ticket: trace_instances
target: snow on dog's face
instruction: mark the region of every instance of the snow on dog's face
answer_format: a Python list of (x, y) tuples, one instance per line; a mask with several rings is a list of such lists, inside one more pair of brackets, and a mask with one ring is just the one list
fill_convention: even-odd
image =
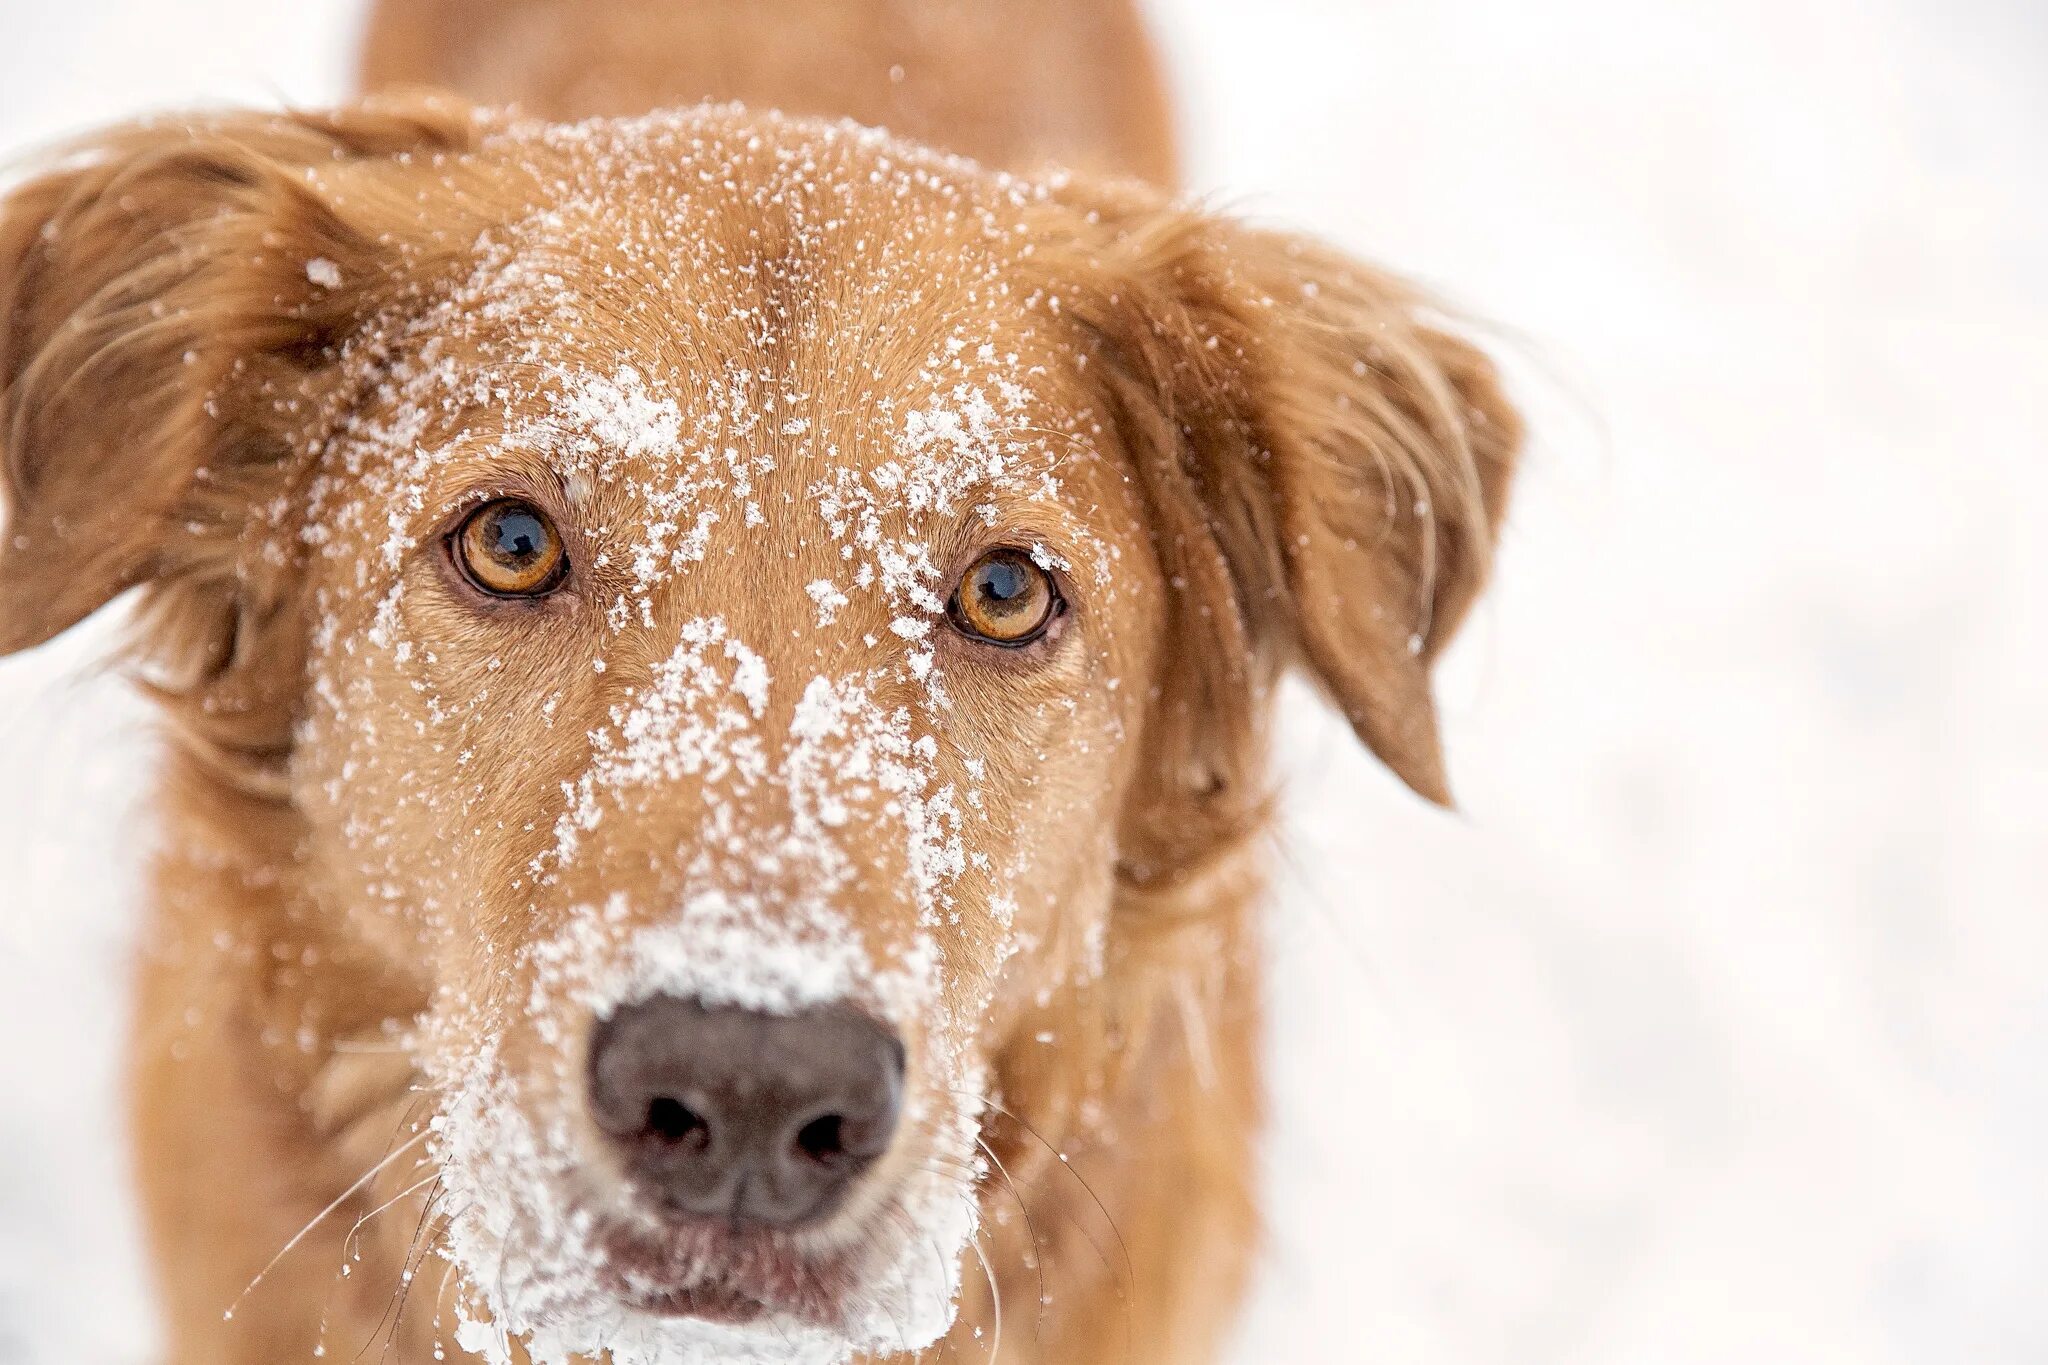
[[(324, 875), (392, 959), (413, 965), (433, 997), (413, 1045), (444, 1106), (433, 1130), (470, 1348), (494, 1357), (516, 1336), (544, 1363), (609, 1347), (618, 1364), (772, 1356), (822, 1359), (927, 1346), (950, 1324), (964, 1250), (976, 1223), (977, 1130), (993, 1048), (1034, 998), (1100, 971), (1128, 731), (1157, 632), (1109, 622), (1161, 588), (1143, 550), (1142, 518), (1052, 299), (1018, 273), (1014, 223), (1031, 194), (866, 134), (702, 115), (510, 134), (484, 150), (519, 168), (531, 202), (480, 232), (460, 281), (356, 349), (366, 393), (277, 518), (308, 553), (315, 631), (293, 775)], [(696, 1056), (690, 1027), (720, 1030), (717, 1057)]]
[(494, 1361), (824, 1360), (919, 1350), (946, 1332), (987, 1180), (984, 1115), (1011, 1112), (1034, 1136), (1104, 1128), (1126, 1069), (1176, 1064), (1147, 1042), (1163, 1014), (1195, 1032), (1228, 943), (1207, 907), (1243, 901), (1242, 852), (1263, 826), (1263, 696), (1284, 660), (1307, 662), (1368, 743), (1419, 792), (1444, 796), (1428, 670), (1481, 584), (1518, 431), (1481, 355), (1437, 328), (1400, 283), (1300, 239), (1241, 228), (1129, 188), (1016, 182), (859, 130), (712, 109), (569, 128), (486, 124), (459, 107), (372, 103), (326, 115), (249, 115), (123, 129), (9, 195), (0, 214), (0, 653), (36, 643), (139, 584), (143, 643), (181, 745), (173, 789), (199, 859), (269, 910), (267, 952), (301, 1017), (264, 1035), (322, 1061), (295, 1097), (314, 1143), (430, 1096), (431, 1248), (450, 1264), (461, 1345)]

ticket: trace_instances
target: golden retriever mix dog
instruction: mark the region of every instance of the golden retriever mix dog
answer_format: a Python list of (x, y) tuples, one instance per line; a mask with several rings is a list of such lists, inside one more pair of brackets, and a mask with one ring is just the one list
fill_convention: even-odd
[(335, 111), (156, 119), (95, 137), (10, 193), (0, 214), (0, 424), (8, 521), (0, 553), (0, 652), (37, 645), (133, 587), (135, 671), (165, 716), (160, 831), (132, 1042), (135, 1150), (171, 1348), (178, 1365), (349, 1359), (574, 1362), (934, 1360), (1185, 1365), (1214, 1357), (1255, 1239), (1259, 850), (1269, 817), (1268, 710), (1281, 671), (1305, 667), (1379, 756), (1424, 797), (1447, 799), (1429, 674), (1484, 579), (1519, 435), (1489, 363), (1398, 280), (1322, 247), (1177, 205), (1158, 79), (1133, 10), (1095, 0), (385, 0), (372, 21), (366, 85), (438, 85), (460, 95), (374, 96)]

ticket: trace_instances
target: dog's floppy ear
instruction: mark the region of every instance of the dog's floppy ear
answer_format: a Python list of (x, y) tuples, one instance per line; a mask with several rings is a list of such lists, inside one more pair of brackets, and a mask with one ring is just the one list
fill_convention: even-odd
[[(1228, 696), (1256, 696), (1285, 662), (1304, 663), (1370, 748), (1418, 794), (1449, 803), (1430, 672), (1486, 579), (1521, 436), (1521, 424), (1485, 355), (1455, 334), (1414, 288), (1305, 238), (1262, 231), (1119, 189), (1094, 206), (1089, 262), (1095, 282), (1063, 299), (1101, 339), (1120, 420), (1144, 470), (1168, 569), (1200, 626), (1183, 640), (1214, 640), (1221, 625), (1225, 656), (1251, 659), (1252, 677), (1219, 676), (1226, 659), (1179, 658), (1176, 671), (1206, 676), (1207, 702), (1182, 709), (1195, 717)], [(1188, 721), (1217, 727), (1202, 743), (1217, 788), (1246, 775), (1228, 737), (1256, 731), (1249, 715)]]
[(220, 639), (232, 637), (238, 537), (261, 476), (282, 461), (282, 428), (306, 374), (324, 362), (363, 315), (381, 270), (378, 217), (415, 213), (361, 172), (365, 164), (460, 149), (478, 136), (470, 111), (446, 100), (374, 101), (330, 114), (253, 113), (141, 123), (92, 139), (0, 201), (0, 655), (52, 638), (130, 586), (173, 584), (223, 622)]

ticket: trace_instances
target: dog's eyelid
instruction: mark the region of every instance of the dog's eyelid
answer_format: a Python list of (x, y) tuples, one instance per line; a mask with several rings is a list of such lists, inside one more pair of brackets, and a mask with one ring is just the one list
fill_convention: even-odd
[(450, 529), (459, 524), (481, 507), (498, 500), (515, 499), (533, 503), (565, 525), (569, 519), (566, 515), (573, 501), (563, 477), (550, 471), (538, 477), (520, 472), (466, 483), (460, 492), (447, 500), (442, 522)]
[(567, 544), (575, 545), (584, 538), (582, 515), (586, 508), (586, 500), (578, 497), (570, 485), (575, 474), (564, 474), (552, 468), (536, 467), (532, 469), (514, 468), (464, 480), (453, 492), (439, 497), (441, 509), (421, 539), (444, 539), (458, 531), (477, 511), (495, 501), (512, 500), (529, 502), (547, 514)]

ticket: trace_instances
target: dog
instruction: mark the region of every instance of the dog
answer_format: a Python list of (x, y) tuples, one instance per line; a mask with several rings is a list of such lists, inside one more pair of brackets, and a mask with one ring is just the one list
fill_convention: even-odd
[(1183, 1365), (1215, 1358), (1255, 1247), (1261, 848), (1270, 825), (1269, 712), (1282, 673), (1303, 669), (1410, 788), (1448, 802), (1430, 672), (1487, 577), (1521, 434), (1493, 364), (1413, 287), (1324, 246), (1177, 203), (1163, 87), (1134, 9), (1093, 0), (382, 1), (371, 20), (362, 99), (328, 112), (228, 113), (147, 121), (89, 138), (0, 204), (0, 654), (36, 646), (133, 590), (132, 666), (164, 718), (157, 851), (139, 960), (131, 1070), (135, 1151), (150, 1250), (176, 1365), (260, 1365), (368, 1352), (399, 1362), (979, 1361)]

